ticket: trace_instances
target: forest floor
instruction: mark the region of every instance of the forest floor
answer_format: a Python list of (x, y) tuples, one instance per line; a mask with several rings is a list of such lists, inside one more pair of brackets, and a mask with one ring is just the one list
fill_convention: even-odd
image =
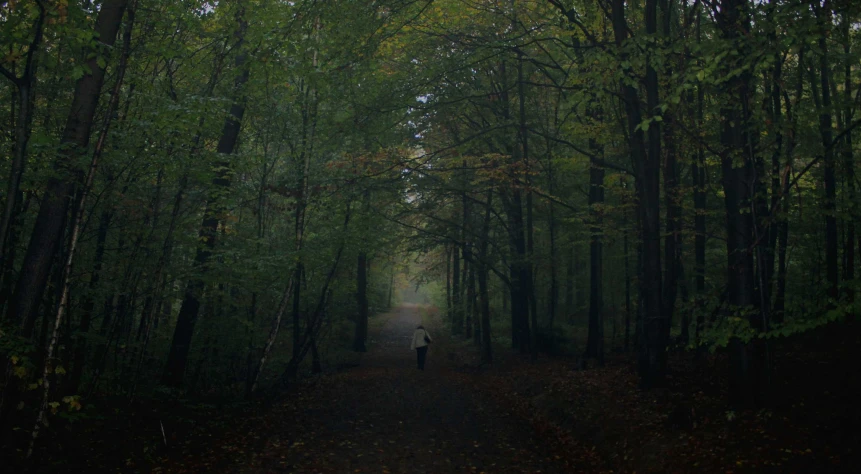
[[(435, 473), (750, 472), (859, 472), (861, 465), (861, 326), (858, 321), (843, 322), (771, 344), (773, 369), (767, 410), (732, 412), (726, 405), (726, 356), (719, 353), (694, 357), (688, 352), (672, 352), (666, 388), (643, 391), (638, 388), (634, 355), (609, 352), (605, 367), (591, 367), (574, 357), (539, 356), (536, 360), (496, 346), (493, 365), (481, 365), (473, 342), (449, 336), (435, 309), (425, 306), (403, 305), (388, 313), (372, 317), (367, 354), (354, 354), (355, 360), (320, 375), (306, 376), (278, 394), (252, 404), (206, 403), (190, 400), (171, 402), (152, 400), (109, 405), (68, 433), (57, 425), (36, 457), (37, 472), (271, 473)], [(411, 333), (421, 322), (434, 338), (424, 373), (416, 370), (415, 353), (409, 349)]]
[[(366, 472), (417, 473), (477, 472), (497, 473), (648, 472), (858, 472), (861, 441), (858, 397), (861, 360), (857, 336), (822, 344), (822, 333), (809, 336), (820, 341), (798, 340), (775, 350), (775, 395), (769, 410), (734, 413), (726, 408), (725, 358), (710, 355), (694, 365), (689, 354), (673, 358), (668, 386), (664, 389), (640, 392), (630, 356), (612, 355), (606, 367), (584, 370), (577, 359), (541, 357), (535, 361), (499, 350), (492, 368), (480, 366), (472, 343), (448, 338), (431, 309), (406, 304), (379, 318), (380, 323), (370, 336), (369, 352), (361, 355), (356, 367), (316, 378), (262, 414), (247, 419), (204, 450), (161, 464), (155, 472), (326, 473)], [(434, 338), (425, 373), (415, 369), (415, 353), (409, 350), (410, 335), (419, 322), (429, 327)]]
[[(160, 472), (216, 472), (266, 473), (271, 472), (326, 473), (390, 472), (395, 473), (526, 472), (590, 472), (600, 460), (591, 448), (535, 435), (530, 421), (488, 399), (461, 375), (462, 359), (433, 320), (432, 314), (425, 306), (403, 305), (387, 315), (377, 316), (385, 321), (370, 338), (369, 351), (360, 357), (359, 366), (317, 379), (259, 418), (242, 423), (251, 430), (228, 435), (208, 450), (162, 466)], [(425, 371), (417, 371), (415, 352), (410, 350), (410, 339), (416, 326), (425, 323), (434, 340), (429, 352)]]

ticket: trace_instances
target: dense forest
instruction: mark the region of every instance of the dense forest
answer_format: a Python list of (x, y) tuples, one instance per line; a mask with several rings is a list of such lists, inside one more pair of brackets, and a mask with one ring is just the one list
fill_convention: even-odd
[[(786, 354), (820, 357), (821, 347), (857, 346), (861, 200), (855, 153), (861, 128), (861, 3), (846, 0), (0, 0), (0, 174), (2, 178), (0, 236), (0, 433), (3, 457), (20, 463), (67, 454), (69, 438), (93, 437), (108, 417), (216, 400), (234, 406), (282, 396), (314, 374), (342, 371), (374, 343), (371, 324), (416, 291), (448, 343), (475, 354), (478, 368), (561, 359), (586, 372), (624, 366), (644, 393), (661, 393), (683, 376), (673, 363), (692, 364), (711, 375), (727, 418), (772, 409), (782, 394), (780, 365)], [(857, 364), (835, 352), (830, 374), (857, 396)], [(695, 409), (685, 405), (678, 416), (690, 424)], [(170, 444), (163, 424), (154, 446)]]

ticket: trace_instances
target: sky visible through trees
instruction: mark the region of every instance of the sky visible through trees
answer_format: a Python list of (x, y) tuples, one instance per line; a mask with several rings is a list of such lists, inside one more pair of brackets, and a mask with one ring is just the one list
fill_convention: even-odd
[[(394, 418), (377, 420), (377, 431), (359, 425), (376, 416), (372, 393), (384, 392), (393, 406), (430, 403), (432, 431), (445, 432), (463, 412), (474, 425), (513, 416), (496, 430), (453, 429), (449, 445), (414, 435), (378, 442), (411, 447), (431, 443), (449, 458), (418, 456), (421, 472), (517, 472), (711, 470), (785, 466), (836, 471), (858, 466), (857, 433), (832, 432), (859, 422), (859, 257), (861, 241), (856, 150), (861, 127), (861, 3), (849, 0), (100, 0), (0, 1), (0, 328), (0, 455), (14, 466), (48, 472), (70, 467), (208, 470), (186, 457), (221, 445), (196, 442), (195, 426), (270, 434), (265, 448), (246, 446), (236, 452), (260, 452), (260, 473), (281, 462), (275, 437), (333, 442), (314, 429), (313, 398), (351, 406), (319, 416), (325, 427), (356, 417), (350, 428), (374, 441)], [(327, 454), (289, 455), (295, 472), (414, 471), (365, 445), (378, 461), (356, 461), (355, 451), (335, 451), (342, 462), (315, 464)], [(410, 325), (421, 323), (440, 339), (430, 349), (431, 384), (407, 374)], [(98, 444), (143, 418), (111, 457)], [(548, 439), (519, 436), (522, 421)], [(648, 439), (674, 439), (686, 431), (685, 446)], [(255, 417), (272, 407), (280, 422)]]

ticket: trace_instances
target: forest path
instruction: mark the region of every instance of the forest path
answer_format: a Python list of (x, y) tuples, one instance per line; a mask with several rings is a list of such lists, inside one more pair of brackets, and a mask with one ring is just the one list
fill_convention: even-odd
[(431, 324), (428, 329), (435, 341), (430, 348), (425, 372), (416, 370), (415, 353), (409, 349), (412, 332), (428, 312), (426, 307), (405, 304), (385, 315), (378, 316), (386, 321), (376, 334), (371, 334), (368, 354), (364, 354), (358, 367), (320, 379), (316, 385), (275, 409), (268, 416), (272, 428), (260, 448), (239, 471), (245, 473), (280, 472), (312, 473), (385, 472), (399, 473), (498, 472), (573, 472), (560, 457), (549, 452), (549, 444), (537, 438), (529, 423), (484, 401), (464, 383), (442, 348), (446, 336)]

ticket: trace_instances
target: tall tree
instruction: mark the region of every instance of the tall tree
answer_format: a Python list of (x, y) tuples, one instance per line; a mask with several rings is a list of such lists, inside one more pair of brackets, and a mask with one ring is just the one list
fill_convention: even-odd
[(106, 64), (105, 57), (115, 42), (128, 0), (107, 0), (101, 5), (94, 30), (96, 39), (92, 45), (94, 52), (86, 63), (89, 73), (82, 76), (76, 83), (73, 99), (60, 142), (61, 148), (54, 162), (55, 175), (48, 180), (17, 282), (14, 293), (7, 308), (7, 318), (21, 325), (24, 337), (32, 335), (36, 320), (39, 300), (43, 295), (56, 250), (62, 241), (65, 230), (66, 216), (70, 207), (70, 201), (81, 178), (81, 172), (76, 165), (79, 156), (86, 151), (90, 138), (92, 125), (105, 75)]
[[(239, 5), (235, 15), (237, 27), (234, 33), (234, 47), (237, 51), (234, 61), (236, 72), (233, 85), (234, 95), (216, 149), (219, 159), (214, 165), (215, 175), (212, 180), (213, 190), (209, 197), (199, 231), (200, 239), (204, 244), (197, 250), (194, 262), (197, 269), (204, 270), (215, 247), (219, 223), (224, 217), (223, 193), (230, 188), (231, 178), (231, 165), (229, 157), (235, 150), (245, 109), (245, 86), (249, 78), (248, 55), (245, 45), (245, 37), (248, 25), (245, 15), (244, 5)], [(195, 278), (187, 283), (162, 378), (162, 384), (181, 388), (184, 379), (190, 346), (201, 305), (201, 300), (205, 285), (203, 279)]]

